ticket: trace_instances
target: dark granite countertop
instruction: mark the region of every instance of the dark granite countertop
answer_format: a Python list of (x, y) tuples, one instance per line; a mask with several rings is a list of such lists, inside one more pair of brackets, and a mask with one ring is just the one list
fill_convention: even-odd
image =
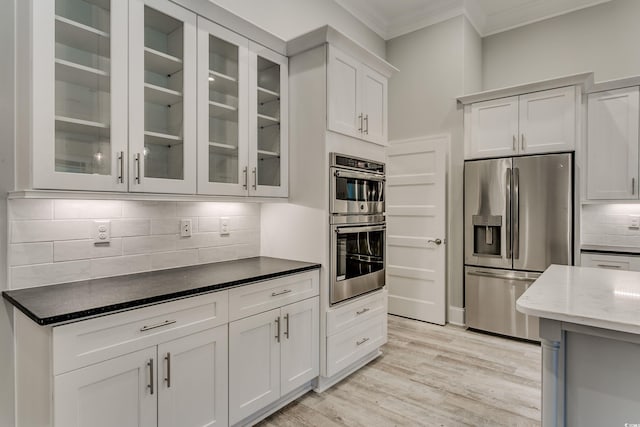
[(265, 257), (243, 259), (120, 276), (7, 291), (2, 293), (4, 298), (37, 323), (41, 325), (48, 325), (75, 320), (161, 302), (202, 293), (225, 289), (258, 281), (320, 268), (319, 264)]

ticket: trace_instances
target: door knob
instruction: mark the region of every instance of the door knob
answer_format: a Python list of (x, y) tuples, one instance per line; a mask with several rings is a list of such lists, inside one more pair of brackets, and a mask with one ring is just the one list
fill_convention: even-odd
[(442, 239), (438, 238), (434, 240), (428, 240), (428, 243), (435, 243), (437, 245), (441, 245), (443, 243)]

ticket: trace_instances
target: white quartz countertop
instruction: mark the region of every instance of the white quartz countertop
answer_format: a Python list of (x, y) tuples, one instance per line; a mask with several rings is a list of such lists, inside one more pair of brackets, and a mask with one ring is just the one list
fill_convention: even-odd
[(552, 265), (532, 284), (518, 300), (516, 305), (519, 312), (544, 318), (631, 333), (640, 334), (640, 272), (620, 271), (594, 268)]

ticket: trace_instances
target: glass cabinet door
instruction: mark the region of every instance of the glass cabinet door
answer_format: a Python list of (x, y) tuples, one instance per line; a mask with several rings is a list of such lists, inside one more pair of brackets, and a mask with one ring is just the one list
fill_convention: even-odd
[(203, 194), (230, 195), (247, 195), (248, 129), (248, 89), (248, 40), (203, 18), (198, 17), (198, 193)]
[(250, 65), (249, 69), (251, 114), (250, 119), (255, 126), (251, 126), (249, 190), (251, 195), (259, 196), (284, 197), (288, 195), (288, 98), (287, 91), (288, 65), (287, 58), (254, 43), (250, 43)]
[(130, 139), (131, 190), (170, 193), (195, 193), (195, 133), (196, 19), (194, 14), (172, 3), (156, 0), (132, 0), (130, 15), (130, 94), (131, 104)]
[(107, 0), (56, 0), (39, 3), (34, 9), (33, 32), (34, 53), (33, 62), (33, 172), (33, 188), (96, 190), (126, 190), (126, 174), (124, 159), (127, 143), (127, 60), (126, 49), (118, 49), (114, 46), (126, 44), (127, 12), (126, 3)]

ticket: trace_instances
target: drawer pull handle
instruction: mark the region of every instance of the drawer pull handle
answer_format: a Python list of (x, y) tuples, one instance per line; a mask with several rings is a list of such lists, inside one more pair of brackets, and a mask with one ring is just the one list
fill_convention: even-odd
[(370, 340), (370, 338), (366, 337), (368, 338), (363, 338), (355, 343), (357, 344), (355, 345), (359, 346)]
[(148, 325), (146, 325), (139, 329), (142, 332), (166, 326), (173, 324), (177, 322), (176, 320), (164, 320), (166, 321), (153, 325), (146, 326)]
[(356, 312), (356, 315), (361, 315), (371, 310), (369, 308), (365, 308), (361, 310)]
[(150, 390), (150, 394), (153, 395), (154, 393), (154, 369), (153, 364), (154, 366), (154, 360), (150, 359), (147, 364), (149, 368), (149, 376), (150, 380), (148, 385), (147, 386)]
[(597, 264), (597, 267), (606, 268), (616, 269), (620, 269), (622, 267), (619, 265), (615, 265), (601, 264)]
[(274, 292), (270, 295), (273, 297), (289, 293), (293, 292), (292, 291), (291, 289), (285, 289), (285, 290), (278, 292)]

